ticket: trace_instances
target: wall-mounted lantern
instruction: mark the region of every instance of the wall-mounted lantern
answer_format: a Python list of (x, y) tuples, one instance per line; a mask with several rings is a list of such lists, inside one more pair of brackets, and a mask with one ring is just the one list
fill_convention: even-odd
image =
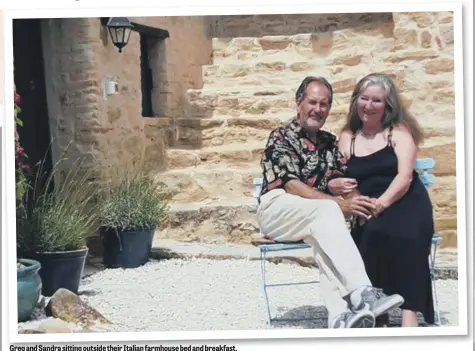
[(101, 23), (108, 28), (112, 42), (118, 49), (119, 53), (121, 53), (123, 48), (126, 46), (129, 40), (131, 31), (134, 27), (131, 23), (127, 17), (108, 17), (110, 18), (104, 17), (106, 18), (101, 18)]

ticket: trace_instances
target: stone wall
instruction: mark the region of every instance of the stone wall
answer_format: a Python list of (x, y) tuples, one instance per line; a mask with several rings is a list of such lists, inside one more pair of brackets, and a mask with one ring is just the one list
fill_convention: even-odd
[(340, 126), (348, 109), (348, 102), (351, 90), (358, 79), (370, 72), (383, 71), (392, 74), (407, 106), (417, 118), (424, 130), (426, 139), (421, 148), (420, 157), (434, 157), (437, 163), (435, 173), (437, 181), (430, 191), (436, 217), (436, 230), (444, 236), (444, 246), (456, 246), (456, 220), (457, 216), (455, 146), (455, 118), (453, 28), (453, 13), (393, 13), (394, 21), (392, 31), (373, 39), (376, 43), (371, 51), (365, 49), (364, 43), (366, 35), (371, 35), (371, 30), (367, 28), (363, 31), (346, 30), (335, 33), (333, 37), (333, 49), (331, 55), (333, 72), (338, 74), (333, 79), (333, 83), (336, 87), (336, 104), (335, 109), (337, 120), (333, 127)]
[[(335, 19), (335, 25), (328, 32), (294, 33), (305, 30), (306, 14), (293, 22), (299, 28), (291, 31), (281, 16), (225, 16), (221, 22), (214, 20), (215, 35), (222, 36), (213, 40), (213, 65), (204, 66), (204, 87), (187, 93), (191, 107), (183, 134), (194, 137), (188, 139), (189, 148), (168, 151), (174, 168), (167, 175), (170, 184), (176, 185), (180, 192), (175, 199), (178, 207), (186, 210), (187, 202), (212, 203), (216, 208), (231, 203), (236, 206), (249, 200), (252, 178), (260, 173), (259, 158), (270, 130), (295, 114), (294, 93), (303, 78), (308, 75), (321, 75), (327, 77), (334, 87), (334, 104), (325, 127), (338, 134), (348, 113), (350, 96), (357, 81), (370, 72), (386, 72), (393, 77), (401, 93), (404, 103), (420, 122), (426, 136), (419, 157), (435, 157), (437, 182), (430, 191), (436, 218), (436, 230), (444, 237), (443, 246), (456, 246), (456, 223), (457, 211), (455, 171), (455, 127), (453, 37), (453, 13), (394, 13), (368, 24), (363, 13), (350, 25), (344, 14)], [(250, 215), (248, 220), (229, 224), (234, 227), (256, 222)], [(228, 241), (233, 233), (229, 230), (223, 236)], [(209, 233), (217, 234), (204, 227), (203, 236)]]
[[(91, 165), (99, 160), (104, 167), (125, 163), (145, 154), (151, 168), (160, 169), (166, 166), (167, 129), (156, 128), (170, 125), (173, 119), (183, 113), (186, 89), (201, 87), (201, 65), (209, 63), (211, 52), (211, 43), (207, 18), (197, 17), (156, 17), (152, 18), (130, 18), (131, 21), (168, 30), (171, 36), (158, 46), (151, 54), (154, 83), (153, 102), (162, 104), (160, 111), (167, 118), (143, 118), (141, 110), (140, 37), (136, 31), (132, 33), (128, 44), (120, 55), (111, 41), (108, 32), (101, 24), (99, 18), (81, 19), (46, 19), (42, 21), (42, 31), (45, 56), (45, 67), (48, 103), (51, 124), (51, 134), (54, 140), (53, 156), (56, 160), (60, 149), (71, 142), (69, 158), (74, 159), (80, 155), (91, 154), (86, 164)], [(119, 93), (104, 98), (103, 82), (107, 79), (118, 82)]]
[(291, 14), (269, 15), (234, 15), (212, 16), (211, 21), (211, 28), (213, 37), (225, 38), (242, 37), (257, 37), (279, 35), (292, 35), (304, 33), (325, 33), (348, 28), (352, 28), (365, 23), (383, 23), (391, 20), (391, 13), (366, 13), (346, 14)]
[[(436, 228), (444, 237), (444, 246), (456, 246), (455, 128), (453, 40), (453, 18), (451, 13), (395, 13), (387, 14), (299, 15), (185, 17), (130, 18), (135, 22), (168, 30), (171, 37), (155, 48), (151, 55), (154, 61), (154, 103), (157, 111), (166, 115), (155, 118), (141, 117), (140, 46), (138, 33), (133, 33), (122, 54), (118, 53), (98, 19), (45, 19), (42, 24), (48, 99), (52, 135), (56, 140), (53, 151), (56, 156), (60, 147), (72, 142), (72, 156), (90, 152), (100, 159), (102, 166), (112, 168), (144, 155), (153, 170), (167, 169), (167, 150), (176, 140), (176, 116), (199, 121), (190, 103), (207, 108), (204, 121), (214, 127), (212, 135), (223, 135), (223, 140), (230, 143), (233, 136), (218, 123), (211, 123), (216, 114), (230, 113), (229, 101), (235, 103), (236, 118), (246, 111), (246, 104), (259, 104), (260, 108), (247, 117), (246, 140), (235, 144), (232, 152), (250, 151), (243, 146), (257, 142), (262, 148), (269, 130), (258, 123), (262, 117), (279, 121), (274, 113), (294, 111), (292, 100), (294, 90), (306, 74), (324, 75), (333, 83), (335, 94), (334, 105), (326, 126), (337, 134), (348, 111), (349, 98), (356, 82), (366, 74), (377, 71), (387, 72), (393, 76), (406, 104), (422, 125), (427, 137), (419, 156), (435, 157), (437, 182), (430, 191), (436, 214)], [(103, 79), (113, 79), (119, 83), (119, 94), (103, 98)], [(205, 163), (214, 161), (209, 157), (201, 157), (202, 167), (186, 176), (213, 180)], [(223, 157), (231, 151), (229, 147), (202, 152), (215, 155), (216, 162), (224, 165), (236, 159)], [(241, 171), (246, 172), (250, 164), (258, 166), (258, 153), (251, 153)], [(181, 140), (181, 150), (170, 150), (184, 155), (192, 146)], [(233, 199), (243, 190), (235, 183)], [(181, 191), (183, 196), (189, 193), (189, 186)], [(234, 128), (231, 122), (225, 122), (225, 128)], [(241, 40), (229, 37), (257, 37)], [(276, 91), (269, 94), (268, 86), (273, 86)], [(211, 37), (221, 37), (215, 40), (214, 52)], [(287, 37), (293, 34), (306, 34), (310, 35)], [(203, 88), (203, 92), (186, 90)], [(237, 86), (247, 88), (230, 91)], [(271, 38), (271, 34), (284, 36)], [(213, 191), (213, 196), (222, 196)]]

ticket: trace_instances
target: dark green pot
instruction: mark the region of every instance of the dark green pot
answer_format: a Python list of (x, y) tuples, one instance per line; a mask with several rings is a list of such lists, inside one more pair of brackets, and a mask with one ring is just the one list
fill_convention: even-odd
[(20, 259), (17, 261), (26, 267), (17, 268), (17, 288), (18, 310), (18, 322), (24, 322), (29, 319), (38, 301), (42, 287), (42, 282), (39, 273), (41, 266), (38, 261), (30, 259)]
[(41, 268), (39, 272), (43, 284), (42, 291), (43, 295), (50, 298), (58, 289), (63, 288), (77, 294), (85, 265), (86, 257), (88, 253), (88, 248), (86, 247), (80, 250), (59, 252), (38, 253), (34, 256), (41, 263)]

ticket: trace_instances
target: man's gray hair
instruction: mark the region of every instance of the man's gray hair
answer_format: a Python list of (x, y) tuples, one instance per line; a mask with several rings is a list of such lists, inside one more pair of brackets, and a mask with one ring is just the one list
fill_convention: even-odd
[(325, 86), (329, 91), (329, 106), (331, 107), (333, 99), (333, 90), (331, 84), (324, 78), (322, 77), (308, 76), (304, 78), (297, 90), (296, 93), (295, 99), (297, 104), (301, 103), (304, 99), (306, 97), (306, 93), (308, 85), (314, 82), (317, 82)]

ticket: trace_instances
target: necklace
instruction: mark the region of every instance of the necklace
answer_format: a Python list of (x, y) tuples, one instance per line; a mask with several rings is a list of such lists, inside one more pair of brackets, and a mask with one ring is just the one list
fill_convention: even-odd
[(381, 132), (382, 131), (378, 131), (374, 133), (368, 133), (364, 132), (361, 128), (359, 131), (359, 132), (362, 136), (368, 139), (374, 139), (375, 136)]

